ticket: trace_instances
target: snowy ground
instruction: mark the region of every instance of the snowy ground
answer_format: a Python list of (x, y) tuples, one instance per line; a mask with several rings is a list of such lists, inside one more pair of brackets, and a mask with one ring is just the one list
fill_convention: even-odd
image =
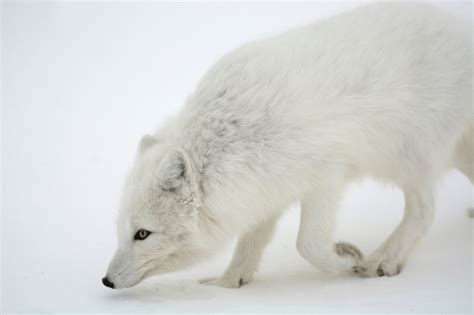
[[(295, 248), (298, 219), (298, 209), (290, 209), (280, 222), (276, 237), (266, 251), (260, 270), (252, 283), (236, 290), (198, 285), (197, 279), (218, 275), (224, 270), (231, 254), (231, 247), (208, 263), (188, 271), (149, 279), (135, 288), (118, 291), (107, 289), (100, 282), (115, 248), (114, 219), (124, 175), (131, 164), (138, 139), (176, 111), (206, 69), (218, 56), (248, 40), (259, 38), (348, 8), (358, 3), (270, 4), (115, 4), (111, 3), (67, 4), (34, 4), (3, 5), (2, 20), (2, 257), (2, 312), (177, 312), (235, 311), (246, 312), (277, 311), (338, 312), (411, 312), (472, 313), (473, 287), (472, 239), (473, 221), (467, 217), (466, 210), (472, 203), (472, 186), (461, 174), (452, 171), (440, 184), (436, 220), (432, 229), (399, 276), (390, 278), (362, 279), (346, 276), (332, 277), (319, 273), (300, 257)], [(403, 199), (399, 190), (366, 181), (349, 186), (340, 214), (339, 239), (355, 242), (366, 254), (374, 249), (398, 223), (402, 213)], [(459, 15), (469, 16), (473, 9), (467, 2), (463, 4), (441, 4)]]

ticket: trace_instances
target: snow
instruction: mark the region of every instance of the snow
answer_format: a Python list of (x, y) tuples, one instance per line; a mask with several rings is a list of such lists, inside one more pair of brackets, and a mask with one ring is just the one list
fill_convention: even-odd
[[(342, 11), (359, 3), (256, 4), (246, 3), (221, 4), (105, 3), (3, 3), (2, 12), (2, 276), (2, 313), (19, 312), (253, 312), (407, 312), (472, 313), (473, 287), (472, 239), (473, 220), (468, 218), (466, 210), (472, 205), (473, 188), (465, 177), (453, 170), (440, 184), (437, 202), (437, 216), (433, 227), (398, 277), (365, 279), (349, 276), (330, 276), (320, 273), (299, 256), (295, 248), (298, 219), (297, 206), (289, 210), (279, 223), (277, 234), (265, 253), (260, 269), (252, 283), (239, 289), (226, 289), (197, 284), (198, 279), (217, 275), (224, 271), (232, 252), (231, 246), (208, 262), (190, 270), (148, 279), (132, 289), (110, 290), (100, 283), (116, 245), (114, 220), (124, 175), (131, 164), (139, 137), (151, 131), (179, 108), (202, 74), (219, 56), (246, 41), (256, 39)], [(338, 239), (352, 241), (368, 254), (392, 231), (402, 216), (403, 198), (400, 190), (367, 180), (350, 186), (341, 207)], [(473, 11), (470, 3), (441, 5), (466, 18)]]

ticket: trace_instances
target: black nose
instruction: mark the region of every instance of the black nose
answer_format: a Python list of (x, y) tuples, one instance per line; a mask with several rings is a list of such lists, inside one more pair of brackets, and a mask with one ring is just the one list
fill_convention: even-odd
[(102, 282), (105, 286), (113, 289), (114, 288), (114, 284), (113, 283), (109, 281), (107, 277), (103, 277), (105, 278), (102, 278)]

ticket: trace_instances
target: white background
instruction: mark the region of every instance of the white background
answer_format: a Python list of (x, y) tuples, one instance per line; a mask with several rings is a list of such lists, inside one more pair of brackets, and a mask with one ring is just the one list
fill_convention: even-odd
[[(472, 186), (460, 173), (452, 172), (440, 183), (436, 220), (431, 231), (398, 277), (370, 279), (325, 276), (313, 268), (298, 255), (295, 246), (298, 218), (298, 209), (291, 209), (281, 221), (275, 239), (267, 250), (254, 282), (237, 290), (210, 287), (197, 284), (199, 278), (217, 275), (223, 271), (231, 253), (231, 248), (208, 263), (192, 270), (150, 279), (132, 289), (114, 291), (102, 286), (100, 280), (115, 248), (115, 215), (123, 179), (132, 162), (138, 140), (144, 133), (151, 132), (168, 116), (176, 112), (206, 70), (218, 57), (247, 41), (264, 37), (352, 7), (359, 3), (265, 4), (237, 4), (89, 3), (4, 3), (2, 9), (2, 207), (2, 312), (119, 312), (227, 311), (434, 312), (472, 312), (472, 248), (473, 222), (465, 216), (472, 199)], [(403, 200), (400, 190), (365, 181), (349, 187), (341, 209), (339, 236), (356, 244), (368, 254), (395, 228), (402, 214)], [(463, 18), (470, 18), (472, 6), (466, 2), (460, 4), (444, 3), (440, 5)]]

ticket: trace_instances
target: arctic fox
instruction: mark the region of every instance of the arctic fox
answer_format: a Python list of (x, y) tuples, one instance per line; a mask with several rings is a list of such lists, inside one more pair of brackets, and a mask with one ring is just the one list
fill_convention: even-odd
[[(449, 169), (456, 168), (474, 182), (473, 144), (474, 126), (472, 103), (472, 34), (470, 28), (438, 9), (424, 4), (379, 3), (365, 6), (268, 39), (247, 44), (223, 57), (204, 76), (180, 113), (153, 135), (145, 135), (139, 145), (136, 161), (126, 181), (118, 218), (118, 248), (102, 281), (107, 287), (122, 288), (133, 286), (146, 277), (185, 268), (207, 257), (227, 240), (240, 235), (231, 264), (222, 276), (207, 282), (218, 286), (235, 288), (251, 281), (265, 247), (271, 238), (275, 224), (285, 208), (299, 200), (301, 207), (301, 220), (296, 246), (302, 257), (321, 270), (329, 272), (351, 272), (363, 277), (393, 276), (399, 273), (409, 253), (430, 227), (434, 214), (434, 190), (436, 181)], [(405, 196), (404, 216), (400, 224), (375, 252), (366, 258), (353, 244), (334, 242), (335, 215), (346, 184), (364, 176), (399, 185)]]

